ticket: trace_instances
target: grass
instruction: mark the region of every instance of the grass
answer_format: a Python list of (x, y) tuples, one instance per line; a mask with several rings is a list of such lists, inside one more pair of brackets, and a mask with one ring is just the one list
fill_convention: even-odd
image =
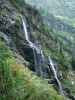
[(16, 60), (17, 59), (12, 56), (12, 52), (6, 47), (4, 43), (0, 42), (0, 100), (65, 100), (64, 97), (61, 96), (57, 94), (57, 93), (52, 86), (53, 85), (50, 85), (45, 81), (34, 75), (28, 68), (23, 65), (24, 64), (18, 63), (17, 64)]

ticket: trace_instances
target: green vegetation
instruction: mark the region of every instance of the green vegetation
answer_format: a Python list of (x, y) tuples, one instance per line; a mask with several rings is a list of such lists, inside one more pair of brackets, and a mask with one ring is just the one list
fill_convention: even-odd
[(52, 86), (47, 84), (47, 82), (37, 77), (22, 64), (20, 62), (20, 64), (16, 62), (16, 57), (15, 59), (12, 55), (12, 53), (5, 45), (5, 44), (0, 41), (0, 100), (65, 100), (62, 96), (58, 95), (56, 91), (54, 90)]
[(64, 79), (63, 82), (64, 87), (68, 89), (69, 90), (69, 94), (73, 95), (74, 97), (75, 95), (75, 73), (74, 75), (75, 71), (73, 71), (69, 70), (67, 74), (67, 79)]
[(23, 0), (9, 0), (12, 4), (13, 5), (17, 8), (18, 11), (22, 12), (24, 7), (25, 7), (25, 1)]
[[(33, 62), (30, 56), (32, 56), (29, 52), (33, 53), (30, 51), (29, 50), (26, 57), (26, 54), (24, 53), (24, 49), (28, 48), (26, 46), (27, 42), (25, 41), (25, 37), (23, 36), (23, 32), (22, 21), (20, 17), (21, 14), (23, 14), (23, 16), (26, 16), (28, 32), (30, 32), (31, 40), (35, 42), (38, 41), (39, 41), (41, 45), (45, 55), (48, 56), (50, 55), (57, 63), (58, 65), (58, 69), (59, 73), (57, 74), (62, 74), (62, 79), (61, 81), (64, 88), (68, 88), (73, 96), (75, 95), (75, 72), (73, 72), (75, 69), (75, 59), (74, 54), (75, 48), (74, 50), (75, 41), (74, 36), (72, 33), (64, 32), (57, 31), (53, 29), (49, 29), (48, 26), (43, 24), (43, 21), (39, 11), (38, 11), (32, 7), (27, 4), (25, 4), (24, 0), (7, 0), (11, 2), (10, 3), (9, 5), (5, 3), (8, 7), (0, 10), (1, 15), (0, 19), (2, 20), (2, 29), (5, 35), (11, 35), (6, 37), (12, 39), (11, 42), (13, 42), (16, 46), (17, 47), (13, 46), (19, 53), (23, 53), (21, 54), (28, 62), (31, 65), (27, 66), (25, 65), (20, 62), (16, 62), (18, 61), (18, 58), (13, 57), (15, 56), (4, 43), (0, 41), (0, 100), (64, 100), (65, 98), (59, 95), (53, 87), (53, 85), (47, 83), (49, 82), (45, 80), (38, 77), (26, 67), (33, 67)], [(61, 16), (60, 16), (55, 17), (63, 21), (66, 20), (70, 20)], [(5, 22), (7, 23), (6, 18), (10, 27), (8, 27), (6, 28)], [(12, 21), (14, 20), (15, 22), (15, 24), (11, 24), (11, 19)], [(5, 36), (2, 36), (1, 40), (5, 40), (4, 37)], [(29, 60), (27, 60), (27, 57), (28, 57)], [(11, 49), (10, 45), (8, 45)], [(46, 15), (48, 14), (46, 13), (45, 13)], [(9, 39), (8, 42), (10, 42)], [(14, 12), (13, 10), (14, 7)], [(1, 19), (3, 18), (4, 20)], [(11, 9), (11, 13), (10, 11)], [(3, 26), (4, 24), (4, 28)]]
[(24, 6), (25, 4), (24, 0), (11, 0), (12, 3), (20, 6)]
[(70, 18), (66, 16), (55, 16), (56, 18), (67, 23), (72, 26), (75, 27), (75, 18)]

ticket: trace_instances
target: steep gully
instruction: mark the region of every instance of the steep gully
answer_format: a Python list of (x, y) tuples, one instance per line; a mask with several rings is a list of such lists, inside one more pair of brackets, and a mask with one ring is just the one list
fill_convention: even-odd
[[(34, 55), (35, 69), (35, 73), (36, 71), (37, 75), (40, 75), (42, 77), (46, 76), (43, 70), (44, 70), (43, 64), (44, 66), (45, 64), (46, 60), (45, 62), (45, 57), (41, 48), (41, 45), (38, 45), (37, 43), (37, 45), (31, 41), (30, 40), (28, 34), (26, 23), (26, 19), (22, 16), (21, 15), (23, 27), (24, 31), (25, 39), (28, 43), (30, 47), (31, 48), (32, 48)], [(48, 58), (49, 70), (51, 69), (54, 77), (58, 85), (59, 91), (61, 94), (61, 95), (65, 95), (64, 94), (60, 80), (58, 79), (57, 72), (55, 68), (54, 64), (51, 58), (50, 59), (50, 55)]]

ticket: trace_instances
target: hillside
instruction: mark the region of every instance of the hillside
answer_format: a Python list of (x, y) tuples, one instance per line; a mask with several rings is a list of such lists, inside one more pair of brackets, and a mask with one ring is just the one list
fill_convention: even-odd
[(73, 0), (45, 0), (47, 1), (43, 0), (42, 1), (40, 0), (34, 0), (36, 1), (32, 0), (24, 0), (30, 4), (32, 4), (32, 5), (37, 7), (38, 9), (41, 8), (50, 13), (51, 13), (56, 16), (64, 16), (62, 17), (66, 16), (64, 17), (74, 18), (75, 16), (75, 12), (74, 14), (75, 10), (75, 6), (73, 5), (75, 5), (75, 1)]
[[(40, 10), (35, 7), (28, 3), (23, 0), (0, 0), (0, 100), (51, 100), (74, 100), (75, 98), (75, 50), (74, 52), (75, 46), (75, 29), (73, 25), (68, 22), (68, 23), (55, 16), (58, 11), (58, 10), (52, 13), (48, 13), (48, 16)], [(32, 3), (36, 3), (38, 8), (41, 1), (39, 2), (37, 1)], [(57, 0), (56, 4), (51, 7), (53, 7), (61, 3)], [(46, 2), (49, 3), (49, 1)], [(60, 27), (64, 26), (63, 27), (63, 28)]]

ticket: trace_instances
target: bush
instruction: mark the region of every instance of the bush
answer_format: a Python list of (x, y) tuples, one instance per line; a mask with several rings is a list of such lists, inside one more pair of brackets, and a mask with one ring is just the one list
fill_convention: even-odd
[(52, 86), (47, 84), (47, 82), (41, 79), (36, 76), (22, 64), (18, 64), (16, 61), (16, 59), (12, 56), (12, 52), (10, 52), (10, 51), (7, 47), (6, 48), (4, 44), (0, 42), (0, 100), (64, 100), (64, 98), (62, 96), (58, 95), (56, 91), (54, 90)]

